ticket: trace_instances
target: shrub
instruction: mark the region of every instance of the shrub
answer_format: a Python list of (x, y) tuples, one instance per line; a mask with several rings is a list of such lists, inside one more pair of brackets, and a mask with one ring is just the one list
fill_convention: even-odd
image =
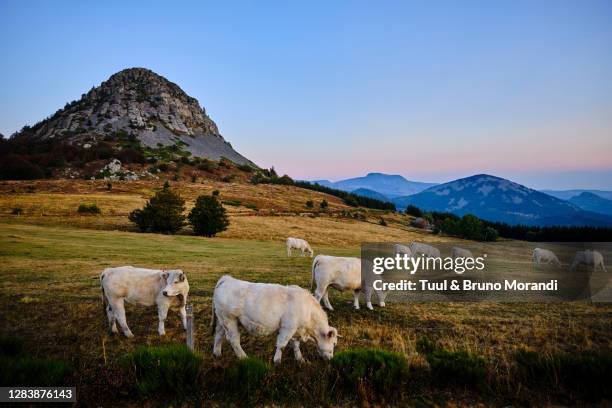
[(222, 231), (226, 230), (229, 225), (229, 220), (224, 209), (215, 196), (200, 196), (197, 199), (195, 204), (188, 217), (191, 224), (196, 235), (201, 235), (211, 237)]
[(336, 370), (341, 384), (354, 392), (364, 385), (382, 396), (388, 396), (401, 387), (407, 378), (408, 370), (408, 365), (405, 357), (401, 354), (378, 349), (359, 349), (340, 352), (335, 355), (331, 361), (332, 367)]
[(486, 375), (485, 361), (482, 357), (469, 352), (465, 350), (452, 351), (445, 349), (435, 349), (426, 353), (426, 357), (431, 369), (433, 378), (440, 384), (451, 384), (469, 386), (481, 387), (484, 383)]
[(158, 191), (146, 204), (144, 208), (135, 210), (129, 215), (129, 220), (135, 223), (141, 232), (157, 232), (173, 234), (180, 230), (184, 224), (185, 220), (183, 213), (185, 209), (183, 200), (180, 195), (170, 190), (168, 182), (166, 182), (162, 190)]
[(44, 174), (41, 168), (37, 165), (15, 154), (8, 154), (0, 159), (0, 179), (7, 180), (27, 180), (44, 178)]
[(383, 226), (387, 226), (387, 222), (384, 220), (385, 219), (381, 217), (379, 221), (379, 225)]
[(235, 176), (230, 174), (231, 175), (227, 175), (222, 178), (222, 181), (227, 183), (231, 183), (235, 178)]
[(238, 169), (244, 172), (251, 173), (254, 171), (254, 168), (251, 166), (247, 164), (242, 164), (237, 166)]
[(194, 174), (192, 174), (191, 177), (191, 182), (195, 183), (197, 180), (197, 176)]
[(137, 163), (141, 164), (145, 163), (145, 158), (143, 154), (142, 150), (129, 147), (121, 149), (117, 154), (117, 158), (123, 163)]
[(142, 394), (154, 394), (160, 392), (182, 395), (188, 394), (196, 391), (202, 358), (194, 353), (184, 345), (174, 345), (151, 347), (142, 347), (129, 354), (124, 362), (135, 370), (136, 382), (136, 388)]
[(254, 210), (258, 210), (258, 208), (256, 204), (252, 203), (246, 203), (243, 205), (247, 208)]
[(83, 214), (100, 214), (101, 212), (100, 208), (95, 204), (94, 203), (90, 204), (86, 204), (82, 203), (83, 204), (80, 204), (77, 210), (78, 213)]
[(33, 385), (42, 386), (53, 386), (64, 385), (63, 382), (71, 371), (70, 367), (64, 362), (56, 359), (40, 359), (25, 355), (25, 349), (22, 340), (18, 338), (2, 336), (0, 339), (0, 386), (29, 386)]
[(239, 206), (241, 205), (241, 201), (239, 200), (225, 200), (224, 199), (223, 204), (233, 206)]
[(21, 356), (17, 357), (7, 356), (0, 356), (0, 385), (5, 386), (31, 386), (35, 384), (37, 386), (53, 386), (64, 385), (63, 382), (71, 371), (70, 367), (63, 361), (55, 359), (41, 359), (28, 356)]
[(107, 190), (110, 191), (112, 190), (112, 186), (113, 187), (111, 182), (107, 182)]
[(307, 208), (313, 208), (314, 205), (313, 200), (307, 200), (305, 204)]
[(321, 209), (325, 209), (328, 208), (328, 203), (325, 199), (321, 201), (320, 206)]
[(210, 172), (214, 170), (218, 167), (217, 163), (207, 159), (202, 159), (201, 163), (197, 166), (198, 169), (204, 171)]
[(559, 354), (547, 355), (524, 349), (519, 349), (514, 353), (517, 365), (517, 375), (523, 380), (526, 385), (547, 388), (559, 386), (578, 392), (591, 399), (607, 398), (612, 396), (612, 391), (609, 386), (609, 380), (612, 376), (612, 354), (588, 354), (590, 353), (572, 355), (568, 354)]
[(12, 207), (11, 213), (12, 215), (16, 215), (18, 216), (23, 214), (23, 211), (21, 207), (14, 207), (13, 209)]
[(234, 392), (248, 396), (252, 395), (257, 390), (261, 387), (264, 379), (269, 370), (269, 366), (260, 359), (252, 357), (247, 357), (247, 358), (239, 360), (229, 368), (228, 377), (231, 387)]
[(415, 217), (422, 217), (423, 215), (423, 213), (421, 209), (413, 205), (408, 205), (405, 212), (406, 212), (407, 215), (411, 215)]
[(212, 192), (212, 196), (216, 197), (220, 195), (220, 191), (219, 190), (215, 190)]

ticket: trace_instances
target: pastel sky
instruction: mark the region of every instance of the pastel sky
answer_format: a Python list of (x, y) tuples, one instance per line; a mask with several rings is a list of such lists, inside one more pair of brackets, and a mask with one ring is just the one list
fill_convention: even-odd
[(300, 179), (337, 179), (361, 175), (371, 171), (400, 174), (412, 180), (442, 182), (483, 172), (509, 178), (535, 188), (612, 188), (612, 1), (575, 1), (437, 1), (359, 2), (355, 1), (261, 2), (103, 2), (0, 0), (0, 132), (6, 136), (45, 117), (121, 69), (134, 66), (147, 67), (174, 82), (199, 100), (235, 149), (259, 164)]

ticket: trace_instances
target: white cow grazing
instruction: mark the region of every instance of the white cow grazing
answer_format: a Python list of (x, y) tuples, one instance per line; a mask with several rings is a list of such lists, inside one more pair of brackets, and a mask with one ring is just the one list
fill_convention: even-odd
[(394, 244), (394, 253), (396, 254), (407, 255), (408, 257), (412, 257), (413, 254), (410, 248), (407, 246), (399, 244)]
[[(328, 297), (329, 293), (329, 286), (341, 291), (353, 290), (354, 304), (355, 309), (359, 309), (359, 295), (363, 286), (361, 271), (361, 259), (352, 257), (339, 257), (324, 255), (319, 255), (313, 260), (311, 282), (311, 290), (316, 281), (316, 287), (314, 295), (318, 302), (322, 299), (325, 306), (328, 310), (333, 310)], [(371, 294), (373, 289), (366, 285), (366, 304), (369, 310), (373, 310), (371, 302)], [(377, 296), (381, 307), (385, 307), (384, 294), (377, 291)]]
[(427, 244), (416, 242), (412, 242), (409, 246), (414, 256), (418, 256), (423, 255), (428, 258), (440, 258), (440, 253), (439, 249)]
[(593, 268), (594, 272), (599, 265), (601, 268), (604, 272), (607, 272), (606, 268), (605, 268), (603, 256), (600, 252), (592, 250), (587, 250), (583, 251), (577, 251), (573, 262), (569, 270), (574, 270), (577, 266), (582, 265)]
[(561, 263), (556, 255), (553, 251), (546, 249), (538, 248), (534, 248), (532, 258), (533, 263), (538, 265), (544, 263), (549, 264), (553, 263), (559, 266)]
[(308, 253), (310, 257), (313, 257), (313, 251), (308, 242), (302, 239), (298, 238), (289, 237), (286, 241), (287, 252), (287, 256), (291, 257), (292, 251), (291, 253), (292, 249), (300, 250), (302, 256)]
[(279, 363), (285, 346), (291, 341), (296, 360), (304, 361), (300, 349), (300, 341), (315, 340), (320, 356), (328, 360), (332, 358), (338, 336), (335, 328), (329, 326), (327, 316), (320, 305), (308, 291), (297, 286), (284, 286), (276, 284), (253, 283), (244, 281), (225, 275), (216, 284), (213, 296), (212, 325), (216, 322), (213, 355), (217, 357), (221, 355), (224, 336), (232, 347), (237, 357), (241, 359), (247, 357), (240, 344), (239, 322), (251, 335), (269, 335), (278, 331), (274, 363)]
[(452, 251), (451, 255), (453, 259), (460, 258), (474, 258), (473, 255), (470, 250), (458, 247), (453, 247), (451, 253)]
[(186, 312), (185, 307), (189, 290), (189, 286), (186, 275), (180, 270), (157, 270), (124, 266), (113, 268), (107, 268), (101, 273), (100, 278), (104, 307), (112, 333), (118, 333), (116, 325), (117, 321), (126, 337), (134, 337), (126, 322), (124, 302), (148, 306), (157, 305), (159, 322), (158, 333), (163, 336), (165, 332), (164, 322), (169, 308), (178, 309), (184, 327), (186, 328)]

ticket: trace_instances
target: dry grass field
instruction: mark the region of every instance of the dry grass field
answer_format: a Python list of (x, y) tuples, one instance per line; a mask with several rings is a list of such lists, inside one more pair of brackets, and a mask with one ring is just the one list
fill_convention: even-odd
[[(176, 316), (168, 316), (165, 338), (157, 336), (156, 310), (128, 306), (127, 319), (135, 336), (132, 340), (109, 335), (103, 318), (97, 275), (106, 267), (124, 265), (160, 268), (182, 268), (187, 274), (191, 288), (189, 301), (195, 308), (196, 351), (204, 358), (204, 384), (196, 399), (184, 405), (244, 405), (247, 401), (228, 397), (220, 380), (236, 359), (226, 343), (222, 359), (214, 360), (211, 355), (212, 339), (210, 328), (212, 290), (217, 279), (226, 273), (245, 280), (310, 286), (310, 258), (286, 258), (283, 240), (288, 236), (304, 237), (312, 243), (316, 253), (358, 256), (361, 241), (454, 241), (407, 227), (405, 216), (368, 210), (365, 222), (342, 214), (352, 210), (333, 197), (292, 187), (218, 183), (175, 183), (190, 207), (197, 196), (218, 189), (222, 200), (235, 200), (256, 205), (257, 209), (228, 205), (231, 227), (215, 239), (190, 236), (189, 231), (175, 236), (135, 233), (126, 215), (143, 204), (160, 182), (114, 183), (110, 192), (104, 182), (78, 181), (43, 181), (0, 183), (0, 335), (21, 338), (30, 354), (64, 359), (73, 367), (70, 382), (78, 387), (80, 405), (113, 406), (124, 405), (157, 406), (155, 399), (140, 399), (131, 387), (133, 379), (122, 358), (141, 345), (163, 345), (184, 342), (184, 333)], [(390, 398), (373, 404), (414, 406), (535, 405), (605, 405), (611, 401), (598, 399), (590, 401), (561, 386), (535, 388), (516, 375), (516, 350), (530, 349), (542, 356), (608, 354), (612, 351), (612, 306), (581, 303), (388, 303), (386, 308), (352, 310), (352, 295), (333, 292), (329, 297), (336, 310), (328, 316), (341, 335), (336, 351), (373, 347), (399, 352), (408, 359), (411, 381)], [(254, 394), (249, 404), (352, 406), (373, 403), (364, 390), (352, 394), (341, 391), (331, 379), (331, 366), (318, 358), (313, 344), (301, 347), (308, 362), (300, 366), (293, 359), (292, 352), (285, 350), (283, 363), (272, 370), (267, 385), (278, 393)], [(428, 361), (416, 345), (423, 337), (450, 351), (466, 350), (484, 359), (488, 387), (481, 389), (430, 382)], [(246, 353), (271, 363), (275, 338), (255, 338), (243, 335), (242, 343)], [(97, 203), (102, 210), (102, 216), (81, 216), (75, 211), (80, 203)], [(330, 204), (329, 211), (314, 214), (303, 206), (306, 200), (321, 201), (324, 197)], [(382, 227), (376, 222), (383, 216), (390, 226)], [(23, 210), (20, 216), (10, 214), (16, 206)]]

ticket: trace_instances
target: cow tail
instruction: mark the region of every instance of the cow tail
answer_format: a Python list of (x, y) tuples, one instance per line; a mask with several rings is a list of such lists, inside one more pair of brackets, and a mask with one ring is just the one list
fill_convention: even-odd
[(318, 264), (318, 256), (316, 256), (312, 266), (311, 275), (310, 289), (312, 292), (313, 288), (316, 268)]

